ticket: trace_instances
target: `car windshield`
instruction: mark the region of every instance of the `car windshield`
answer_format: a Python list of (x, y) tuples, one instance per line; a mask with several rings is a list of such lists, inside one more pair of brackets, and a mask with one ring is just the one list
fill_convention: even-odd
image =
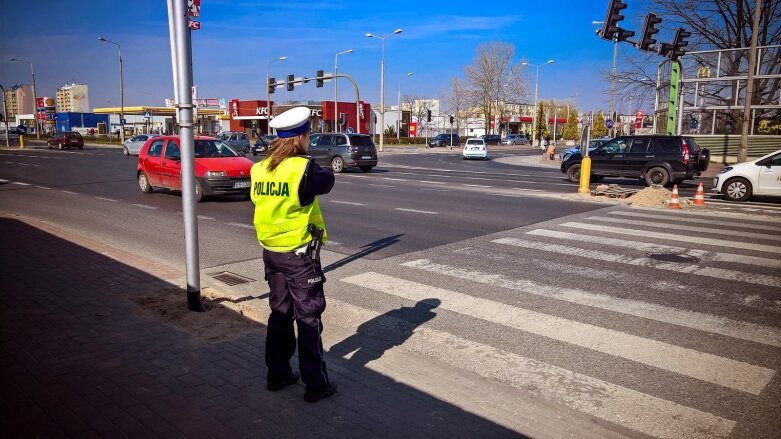
[(77, 139), (81, 137), (79, 133), (75, 132), (69, 132), (65, 134), (65, 137), (71, 139)]
[(354, 146), (374, 146), (372, 139), (368, 136), (351, 136), (350, 141), (351, 139), (351, 144)]
[(467, 141), (468, 146), (469, 145), (483, 145), (484, 142), (481, 140), (471, 139)]
[(195, 158), (202, 158), (229, 157), (235, 157), (239, 156), (236, 152), (223, 142), (216, 140), (195, 140)]

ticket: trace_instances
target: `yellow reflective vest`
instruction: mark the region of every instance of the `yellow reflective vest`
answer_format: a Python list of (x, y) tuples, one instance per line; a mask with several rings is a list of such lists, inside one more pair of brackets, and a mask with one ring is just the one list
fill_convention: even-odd
[(251, 167), (251, 199), (255, 206), (253, 221), (259, 243), (267, 250), (278, 252), (289, 252), (301, 247), (313, 239), (308, 226), (312, 224), (323, 231), (323, 243), (327, 242), (327, 233), (317, 197), (308, 206), (301, 206), (299, 198), (299, 188), (307, 167), (309, 160), (303, 157), (290, 157), (282, 161), (273, 172), (268, 170), (268, 158), (255, 164)]

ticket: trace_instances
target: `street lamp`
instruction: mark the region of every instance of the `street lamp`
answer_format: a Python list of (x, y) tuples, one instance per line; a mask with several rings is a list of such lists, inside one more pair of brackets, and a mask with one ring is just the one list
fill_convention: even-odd
[[(337, 79), (338, 71), (338, 56), (342, 54), (347, 54), (355, 52), (353, 49), (347, 49), (349, 50), (342, 51), (335, 54), (334, 81), (334, 132), (340, 132), (337, 122), (338, 112), (338, 83), (337, 85), (338, 77)], [(356, 124), (359, 125), (361, 121), (356, 121)]]
[(270, 120), (271, 120), (270, 97), (269, 88), (270, 68), (270, 64), (274, 62), (287, 60), (286, 56), (281, 57), (268, 61), (267, 65), (266, 86), (266, 95), (267, 125), (267, 134), (270, 135), (271, 133)]
[(538, 92), (539, 72), (539, 68), (545, 65), (555, 63), (552, 59), (540, 65), (534, 65), (525, 61), (521, 64), (525, 66), (536, 67), (535, 93), (534, 104), (533, 118), (532, 135), (532, 144), (533, 146), (536, 139), (536, 122), (537, 108)]
[[(569, 123), (570, 107), (569, 103), (568, 101), (567, 108), (567, 123)], [(569, 96), (568, 99), (573, 99), (581, 94), (582, 93), (578, 92), (573, 95)]]
[(121, 48), (120, 44), (113, 41), (108, 40), (102, 37), (99, 37), (98, 40), (104, 42), (116, 45), (118, 47), (119, 61), (120, 83), (120, 142), (124, 145), (124, 140), (125, 135), (124, 130), (124, 97), (123, 74), (123, 62), (121, 52)]
[(384, 143), (384, 114), (385, 110), (384, 105), (384, 49), (385, 39), (393, 35), (399, 34), (404, 31), (399, 28), (392, 33), (382, 37), (368, 33), (364, 34), (367, 38), (377, 38), (382, 41), (381, 64), (381, 77), (380, 92), (381, 96), (380, 109), (380, 146), (379, 151), (382, 152)]
[[(401, 140), (400, 139), (400, 123), (402, 116), (402, 110), (400, 104), (400, 89), (401, 79), (404, 77), (399, 77), (398, 93), (397, 98), (397, 105), (399, 116), (398, 114), (397, 123), (397, 127), (396, 131), (397, 135), (397, 141)], [(413, 74), (411, 71), (404, 76), (412, 76)]]
[(36, 138), (40, 140), (40, 125), (38, 117), (37, 104), (37, 100), (34, 69), (32, 62), (26, 60), (14, 58), (10, 58), (10, 61), (15, 62), (22, 62), (27, 63), (30, 65), (32, 77), (33, 108), (33, 112), (35, 125), (36, 129)]

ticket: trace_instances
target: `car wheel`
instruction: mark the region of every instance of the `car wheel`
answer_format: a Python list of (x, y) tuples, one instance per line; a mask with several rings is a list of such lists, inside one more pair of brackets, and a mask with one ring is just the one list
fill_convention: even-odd
[(467, 157), (466, 156), (462, 156), (463, 161), (464, 160), (467, 160)]
[(570, 182), (577, 183), (580, 181), (581, 173), (581, 165), (579, 164), (572, 164), (567, 170), (566, 174)]
[(244, 152), (245, 154), (250, 152), (250, 148), (248, 145), (246, 148), (245, 146)]
[(367, 173), (371, 172), (371, 171), (373, 167), (371, 166), (362, 166), (359, 168), (363, 171), (361, 172)]
[(204, 200), (205, 196), (203, 193), (202, 187), (201, 187), (200, 183), (196, 181), (195, 192), (195, 201), (199, 203)]
[(144, 193), (148, 193), (152, 192), (153, 188), (152, 187), (149, 183), (148, 179), (145, 173), (141, 171), (138, 175), (138, 181), (139, 187), (143, 194)]
[(647, 186), (656, 185), (665, 186), (669, 184), (670, 178), (667, 170), (661, 167), (654, 167), (645, 172), (645, 181)]
[(726, 199), (733, 201), (737, 201), (741, 202), (746, 200), (751, 197), (752, 191), (752, 186), (749, 181), (740, 177), (739, 177), (728, 180), (722, 187), (722, 193)]
[(129, 156), (130, 154), (128, 149), (126, 148), (128, 147), (123, 147), (123, 153), (125, 156)]
[(342, 158), (338, 156), (337, 156), (332, 159), (331, 164), (331, 170), (335, 173), (341, 173), (344, 169), (344, 163)]

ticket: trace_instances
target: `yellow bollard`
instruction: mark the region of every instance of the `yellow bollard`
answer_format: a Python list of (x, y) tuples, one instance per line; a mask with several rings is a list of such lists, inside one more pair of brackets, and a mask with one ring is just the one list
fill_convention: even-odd
[(578, 191), (579, 193), (586, 194), (590, 193), (590, 177), (591, 161), (590, 157), (583, 157), (581, 163), (580, 181), (580, 185)]
[(24, 149), (25, 148), (24, 143), (24, 135), (19, 134), (20, 149)]

